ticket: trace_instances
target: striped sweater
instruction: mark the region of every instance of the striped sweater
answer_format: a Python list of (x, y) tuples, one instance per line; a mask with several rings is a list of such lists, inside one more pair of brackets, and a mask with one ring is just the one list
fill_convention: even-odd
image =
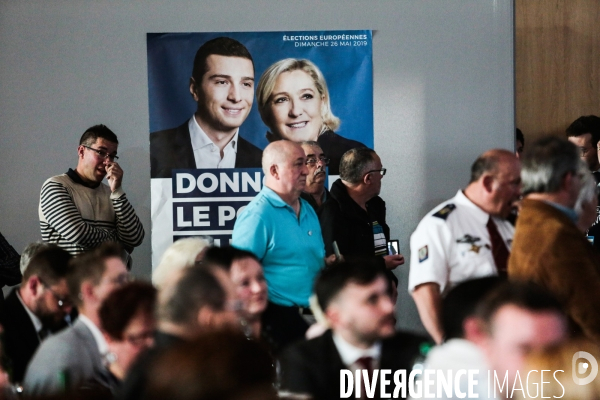
[(42, 237), (45, 242), (55, 243), (75, 255), (82, 253), (97, 246), (106, 241), (116, 241), (121, 243), (129, 253), (141, 244), (144, 237), (144, 229), (121, 187), (112, 194), (109, 186), (102, 183), (96, 188), (86, 187), (72, 169), (67, 173), (49, 178), (43, 185), (41, 191), (39, 209), (40, 228)]

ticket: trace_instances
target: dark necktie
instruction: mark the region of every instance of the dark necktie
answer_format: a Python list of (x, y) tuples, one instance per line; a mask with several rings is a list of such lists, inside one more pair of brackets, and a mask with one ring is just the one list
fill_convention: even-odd
[[(356, 363), (363, 369), (368, 371), (369, 383), (372, 384), (373, 372), (373, 357), (362, 357), (357, 359)], [(362, 380), (363, 375), (361, 372), (361, 399), (368, 399), (366, 392), (365, 382), (363, 378)]]
[(496, 265), (497, 270), (500, 277), (507, 277), (507, 267), (509, 252), (502, 237), (498, 231), (497, 227), (492, 218), (490, 217), (487, 224), (487, 228), (489, 233), (492, 249), (493, 258)]

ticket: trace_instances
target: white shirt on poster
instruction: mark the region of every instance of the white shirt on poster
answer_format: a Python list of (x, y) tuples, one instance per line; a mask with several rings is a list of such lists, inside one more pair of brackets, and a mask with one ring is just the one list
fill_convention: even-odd
[(236, 159), (239, 129), (237, 129), (235, 134), (223, 150), (223, 158), (221, 158), (219, 147), (209, 138), (196, 121), (193, 115), (188, 124), (194, 157), (195, 157), (196, 168), (234, 168)]

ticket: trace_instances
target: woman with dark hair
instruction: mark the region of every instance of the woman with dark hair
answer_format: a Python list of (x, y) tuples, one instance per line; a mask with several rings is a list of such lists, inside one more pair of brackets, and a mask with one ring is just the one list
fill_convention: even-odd
[(106, 358), (109, 373), (111, 381), (109, 386), (114, 390), (125, 377), (129, 369), (141, 353), (153, 345), (154, 341), (153, 337), (156, 323), (154, 315), (154, 309), (157, 295), (156, 290), (151, 284), (143, 282), (132, 282), (112, 292), (104, 301), (99, 311), (100, 325), (109, 348), (109, 352)]
[(362, 143), (342, 137), (334, 132), (340, 125), (340, 119), (333, 114), (330, 103), (330, 98), (325, 78), (317, 66), (309, 60), (288, 58), (279, 61), (271, 65), (262, 75), (257, 86), (256, 96), (261, 117), (270, 130), (267, 134), (267, 138), (270, 142), (283, 139), (296, 142), (317, 141), (326, 156), (330, 158), (329, 171), (330, 175), (339, 175), (339, 163), (342, 155), (348, 150), (358, 147), (366, 147)]

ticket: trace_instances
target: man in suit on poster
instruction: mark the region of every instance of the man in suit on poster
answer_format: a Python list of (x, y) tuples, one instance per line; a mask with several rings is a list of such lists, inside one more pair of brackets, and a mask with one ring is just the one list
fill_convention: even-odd
[(252, 57), (244, 45), (233, 39), (225, 37), (219, 37), (204, 43), (196, 53), (190, 84), (190, 93), (198, 104), (196, 113), (187, 121), (178, 127), (150, 134), (151, 178), (171, 178), (171, 169), (218, 168), (261, 168), (262, 151), (239, 135), (239, 128), (248, 116), (254, 100), (254, 66)]

